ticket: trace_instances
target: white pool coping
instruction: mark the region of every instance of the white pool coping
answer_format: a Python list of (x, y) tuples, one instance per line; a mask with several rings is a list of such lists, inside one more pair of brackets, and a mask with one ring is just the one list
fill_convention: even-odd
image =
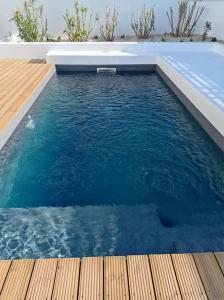
[[(126, 43), (110, 43), (89, 42), (85, 43), (0, 43), (0, 57), (33, 58), (44, 58), (49, 63), (57, 65), (91, 66), (120, 65), (157, 65), (169, 79), (182, 93), (209, 123), (215, 131), (208, 130), (207, 125), (198, 120), (211, 137), (224, 152), (224, 49), (224, 45), (213, 43), (154, 43), (150, 42), (138, 43), (134, 42)], [(49, 76), (34, 95), (30, 99), (19, 114), (8, 128), (6, 136), (10, 135), (32, 105), (39, 94), (44, 87), (51, 76)], [(0, 138), (0, 149), (5, 142), (8, 138)]]

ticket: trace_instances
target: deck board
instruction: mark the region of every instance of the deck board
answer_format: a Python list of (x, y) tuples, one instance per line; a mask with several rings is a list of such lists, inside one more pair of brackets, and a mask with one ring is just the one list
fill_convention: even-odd
[(186, 300), (190, 300), (199, 299), (204, 300), (208, 299), (202, 283), (193, 258), (191, 254), (175, 254), (171, 256), (172, 258), (173, 263), (176, 275), (181, 293), (183, 299)]
[(47, 75), (52, 71), (53, 67), (52, 65), (44, 63), (39, 60), (35, 61), (14, 59), (0, 59), (0, 121), (0, 133), (6, 127), (29, 98), (38, 87)]
[(224, 253), (222, 252), (217, 252), (216, 251), (215, 256), (221, 269), (223, 274), (224, 274)]
[(79, 298), (77, 299), (84, 300), (99, 300), (103, 299), (103, 258), (101, 257), (98, 257), (94, 258), (83, 258), (81, 265), (80, 281), (79, 294)]
[(33, 300), (37, 299), (70, 300), (139, 300), (164, 299), (169, 300), (178, 299), (189, 300), (224, 299), (224, 253), (205, 253), (203, 254), (183, 254), (138, 256), (118, 257), (98, 257), (54, 259), (20, 260), (9, 261), (5, 260), (0, 261), (0, 300), (19, 300), (26, 299)]
[(52, 300), (69, 299), (77, 299), (78, 291), (79, 274), (80, 264), (80, 259), (71, 258), (67, 259), (59, 260), (58, 263), (55, 281), (54, 287), (55, 286), (53, 293)]
[(15, 260), (17, 261), (13, 261), (11, 265), (5, 282), (1, 293), (0, 298), (1, 300), (5, 300), (24, 299), (26, 294), (29, 283), (33, 268), (34, 262), (34, 260)]
[(170, 299), (181, 300), (181, 294), (178, 285), (175, 273), (170, 255), (153, 255), (149, 257), (151, 265), (154, 285), (155, 289), (156, 297), (157, 299), (166, 300)]
[(127, 260), (128, 268), (129, 280), (130, 294), (130, 298), (134, 300), (145, 300), (143, 299), (153, 300), (155, 299), (155, 295), (153, 285), (151, 272), (149, 263), (149, 259), (146, 255), (144, 256), (128, 256)]
[(125, 300), (129, 299), (128, 280), (127, 273), (126, 258), (124, 257), (106, 257), (104, 263), (104, 271), (105, 293), (105, 299), (112, 300)]
[(223, 274), (221, 270), (213, 253), (205, 253), (201, 254), (194, 254), (194, 258), (204, 286), (209, 299), (224, 299), (224, 279)]
[(57, 264), (57, 259), (40, 259), (36, 260), (31, 278), (26, 297), (27, 300), (40, 299), (50, 300), (53, 292), (53, 289), (56, 272)]
[(1, 261), (0, 262), (0, 291), (1, 291), (5, 282), (5, 280), (7, 276), (8, 272), (10, 268), (11, 262), (10, 260), (3, 260)]

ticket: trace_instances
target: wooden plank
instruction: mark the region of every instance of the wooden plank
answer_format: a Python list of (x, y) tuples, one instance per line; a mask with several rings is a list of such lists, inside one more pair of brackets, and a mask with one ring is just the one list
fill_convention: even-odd
[[(4, 77), (2, 77), (0, 82), (1, 86), (1, 91), (6, 88), (12, 86), (12, 87), (24, 76), (26, 76), (26, 72), (30, 70), (30, 71), (34, 69), (34, 67), (31, 67), (27, 64), (23, 64), (25, 65), (21, 65), (17, 68), (16, 69), (14, 68), (9, 69), (9, 72), (6, 73)], [(31, 79), (30, 77), (29, 80)]]
[(155, 297), (152, 279), (148, 256), (144, 255), (145, 256), (128, 256), (127, 259), (128, 271), (128, 275), (130, 291), (130, 299), (137, 300), (142, 300), (149, 299), (147, 300), (155, 299)]
[[(19, 80), (15, 81), (15, 82), (16, 83), (6, 90), (6, 96), (4, 96), (4, 100), (3, 105), (0, 109), (0, 117), (2, 117), (6, 111), (13, 111), (13, 106), (18, 100), (16, 99), (20, 99), (20, 95), (26, 92), (31, 82), (36, 79), (36, 76), (38, 76), (41, 69), (42, 68), (38, 67), (37, 68), (33, 70), (29, 70), (28, 72), (23, 75), (19, 76)], [(28, 78), (32, 78), (32, 81), (30, 79)], [(25, 97), (22, 98), (26, 99)], [(2, 92), (2, 87), (1, 90)]]
[(208, 297), (210, 299), (224, 299), (224, 279), (223, 274), (221, 270), (213, 253), (201, 253), (199, 254), (194, 254), (194, 258), (201, 278)]
[(43, 80), (47, 76), (51, 70), (53, 66), (48, 64), (43, 64), (42, 61), (36, 61), (35, 63), (31, 63), (27, 60), (7, 60), (6, 62), (0, 61), (0, 65), (2, 65), (0, 77), (0, 130), (3, 130), (15, 115), (19, 109), (20, 109), (33, 93)]
[(101, 257), (92, 257), (88, 258), (83, 258), (81, 264), (80, 282), (79, 291), (79, 295), (78, 299), (83, 300), (90, 300), (88, 299), (94, 300), (98, 299), (99, 300), (103, 299), (103, 258)]
[(26, 294), (27, 288), (28, 287), (33, 268), (34, 262), (34, 260), (14, 260), (11, 265), (5, 282), (0, 296), (0, 299), (5, 300), (17, 300), (24, 299)]
[(105, 294), (105, 299), (114, 300), (122, 300), (129, 299), (128, 279), (127, 274), (126, 258), (124, 257), (105, 257), (104, 262), (104, 272)]
[(3, 286), (5, 282), (6, 277), (8, 273), (11, 263), (11, 260), (1, 260), (0, 263), (0, 293), (2, 290)]
[(192, 255), (190, 254), (173, 254), (175, 255), (171, 255), (176, 275), (182, 297), (185, 300), (192, 300), (199, 299), (204, 300), (208, 299), (205, 291), (199, 274)]
[(170, 255), (150, 255), (149, 258), (151, 266), (152, 274), (154, 285), (156, 297), (158, 299), (162, 299), (166, 300), (171, 299), (181, 299), (181, 294), (178, 285), (175, 273)]
[(14, 98), (14, 102), (13, 103), (12, 102), (10, 108), (8, 105), (8, 110), (16, 113), (20, 108), (29, 98), (33, 93), (45, 77), (46, 73), (46, 71), (44, 70), (40, 70), (40, 72), (36, 72), (36, 74), (37, 75), (33, 76), (33, 82), (28, 83), (25, 87), (24, 93), (21, 94), (22, 91), (20, 90), (17, 94), (16, 98)]
[(224, 274), (224, 252), (216, 252), (215, 255), (219, 265), (221, 269), (223, 274)]
[(12, 78), (8, 76), (13, 76), (17, 71), (19, 66), (21, 68), (26, 64), (28, 63), (24, 61), (25, 62), (20, 63), (16, 62), (7, 63), (9, 64), (5, 66), (0, 69), (0, 85), (7, 77), (10, 81), (11, 79)]
[(54, 287), (52, 299), (55, 300), (62, 300), (77, 299), (78, 291), (79, 273), (80, 263), (80, 259), (70, 258), (66, 259), (59, 259), (57, 269)]
[(13, 95), (16, 88), (22, 86), (23, 88), (23, 82), (27, 83), (32, 81), (32, 77), (31, 74), (35, 74), (35, 70), (41, 69), (41, 66), (29, 67), (29, 65), (26, 65), (15, 71), (12, 71), (8, 76), (4, 81), (1, 81), (1, 87), (0, 91), (1, 95), (3, 93), (4, 95), (7, 91), (8, 92), (11, 94), (9, 95)]
[(46, 300), (51, 299), (56, 272), (57, 264), (57, 259), (39, 259), (35, 261), (35, 263), (32, 275), (28, 289), (26, 297), (26, 299), (32, 300), (35, 299), (44, 299)]
[(21, 105), (22, 104), (27, 101), (27, 100), (39, 86), (40, 84), (45, 78), (48, 74), (49, 73), (46, 68), (45, 70), (39, 70), (41, 71), (37, 73), (35, 77), (33, 75), (33, 81), (29, 83), (29, 84), (27, 87), (25, 92), (21, 94), (21, 91), (19, 94), (21, 101), (19, 101), (21, 102), (17, 101), (14, 106), (13, 104), (12, 111), (18, 111), (18, 110)]
[(0, 75), (4, 74), (5, 70), (7, 70), (7, 69), (12, 67), (12, 66), (17, 64), (19, 62), (16, 60), (8, 60), (8, 61), (6, 60), (2, 61), (1, 59), (0, 64)]
[(27, 65), (27, 61), (21, 61), (23, 62), (17, 61), (16, 62), (12, 62), (7, 64), (7, 66), (5, 66), (1, 69), (0, 78), (0, 83), (2, 84), (5, 80), (7, 78), (11, 79), (12, 78), (8, 76), (10, 75), (12, 76), (16, 75), (17, 71), (20, 70)]
[[(14, 112), (6, 112), (3, 117), (0, 118), (0, 131), (4, 129), (4, 128), (10, 121), (13, 117), (14, 116)], [(0, 133), (1, 135), (1, 131)]]

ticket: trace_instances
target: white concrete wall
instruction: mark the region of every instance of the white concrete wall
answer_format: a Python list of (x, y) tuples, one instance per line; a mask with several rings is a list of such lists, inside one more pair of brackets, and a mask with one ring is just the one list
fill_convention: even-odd
[[(132, 12), (136, 12), (141, 7), (143, 3), (149, 3), (149, 5), (155, 4), (156, 10), (156, 32), (159, 33), (169, 32), (170, 30), (166, 14), (166, 12), (171, 4), (174, 8), (177, 4), (178, 0), (152, 0), (148, 1), (142, 0), (87, 0), (79, 0), (80, 4), (87, 5), (94, 16), (97, 14), (104, 15), (106, 6), (113, 7), (115, 4), (119, 9), (119, 24), (117, 30), (117, 35), (126, 34), (132, 34), (130, 23)], [(45, 11), (49, 21), (49, 33), (57, 36), (62, 35), (64, 28), (64, 23), (63, 16), (65, 13), (66, 8), (72, 9), (73, 5), (73, 0), (38, 0), (38, 3), (44, 4)], [(198, 30), (201, 33), (203, 29), (203, 25), (206, 20), (212, 21), (213, 27), (212, 35), (216, 36), (220, 38), (224, 38), (224, 19), (223, 15), (224, 9), (224, 1), (201, 1), (207, 5), (207, 9), (206, 13), (201, 21), (201, 25)], [(14, 24), (9, 22), (9, 20), (12, 16), (13, 9), (20, 7), (24, 0), (0, 0), (0, 38), (6, 37), (10, 31), (13, 35), (16, 31)], [(96, 23), (94, 33), (98, 32), (99, 27)]]

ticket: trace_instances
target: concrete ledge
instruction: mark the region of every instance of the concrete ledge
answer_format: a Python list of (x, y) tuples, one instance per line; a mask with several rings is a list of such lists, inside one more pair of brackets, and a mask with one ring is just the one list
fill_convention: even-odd
[(98, 65), (102, 66), (103, 65), (129, 65), (154, 64), (156, 63), (156, 54), (144, 52), (146, 53), (137, 54), (129, 52), (121, 51), (49, 51), (46, 55), (47, 61), (48, 63), (58, 65), (81, 65), (85, 66)]
[(46, 59), (46, 56), (49, 51), (64, 52), (64, 51), (68, 52), (72, 51), (83, 52), (93, 51), (94, 52), (102, 52), (113, 51), (124, 52), (129, 53), (134, 55), (155, 54), (167, 52), (177, 53), (178, 52), (194, 52), (223, 51), (224, 47), (223, 45), (220, 45), (219, 50), (216, 46), (216, 43), (198, 42), (193, 43), (167, 42), (166, 43), (160, 42), (85, 42), (81, 43), (77, 42), (57, 42), (53, 43), (51, 42), (29, 43), (20, 42), (14, 43), (0, 42), (0, 58), (7, 58), (42, 59)]

